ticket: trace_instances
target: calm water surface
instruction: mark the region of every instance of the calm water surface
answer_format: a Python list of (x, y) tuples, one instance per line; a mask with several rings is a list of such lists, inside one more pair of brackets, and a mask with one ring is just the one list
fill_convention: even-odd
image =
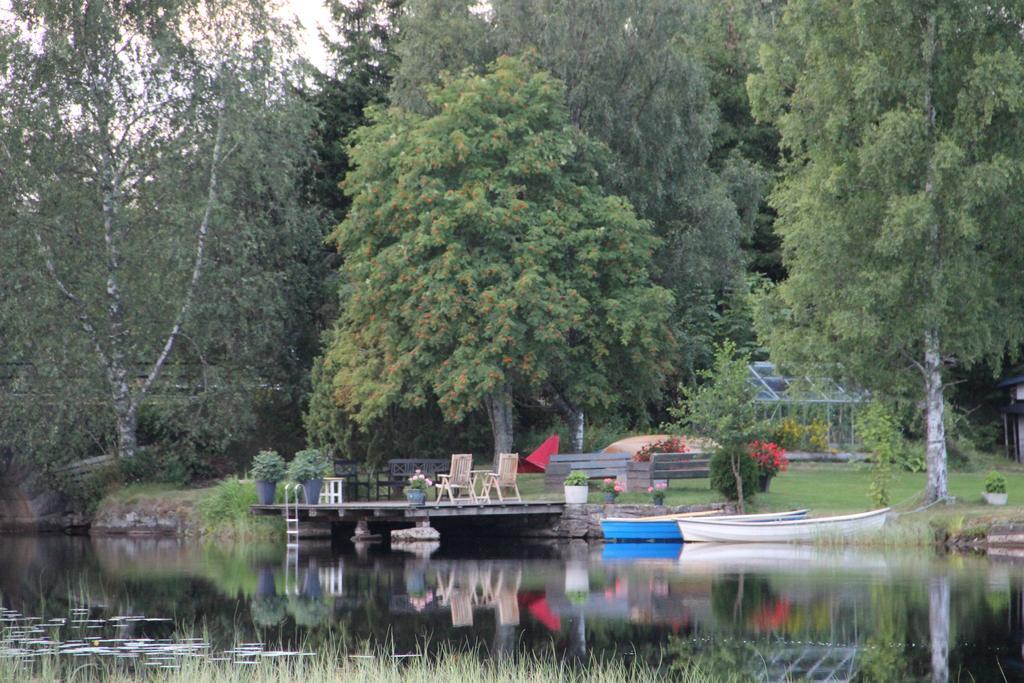
[[(257, 651), (295, 650), (327, 640), (345, 640), (353, 652), (381, 648), (400, 654), (451, 644), (476, 648), (487, 658), (528, 650), (575, 658), (594, 654), (681, 665), (696, 660), (714, 672), (739, 673), (754, 680), (1024, 680), (1024, 566), (976, 557), (934, 557), (925, 552), (834, 551), (804, 547), (646, 544), (448, 545), (403, 549), (375, 546), (356, 551), (351, 544), (302, 545), (296, 556), (279, 547), (226, 547), (171, 539), (0, 537), (0, 656), (22, 654), (61, 641), (69, 656), (100, 653), (128, 658), (147, 655), (155, 667), (181, 656), (251, 657)], [(180, 626), (206, 639), (180, 643)]]

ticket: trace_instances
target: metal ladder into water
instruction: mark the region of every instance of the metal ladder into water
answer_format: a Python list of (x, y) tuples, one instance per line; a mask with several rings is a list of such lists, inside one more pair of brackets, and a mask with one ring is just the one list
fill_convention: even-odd
[[(296, 484), (289, 486), (285, 486), (284, 494), (284, 512), (286, 524), (286, 548), (298, 548), (299, 536), (299, 512), (298, 508), (299, 500), (299, 493), (302, 489), (301, 484)], [(289, 493), (292, 493), (293, 505), (289, 506)]]

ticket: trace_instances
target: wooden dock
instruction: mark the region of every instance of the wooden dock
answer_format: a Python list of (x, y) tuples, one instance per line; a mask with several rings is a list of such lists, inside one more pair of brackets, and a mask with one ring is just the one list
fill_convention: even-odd
[[(316, 518), (323, 521), (354, 522), (364, 521), (399, 522), (413, 522), (441, 518), (471, 518), (493, 516), (560, 515), (565, 507), (564, 501), (547, 500), (541, 501), (470, 503), (454, 503), (446, 502), (439, 505), (431, 502), (417, 507), (405, 501), (363, 501), (338, 504), (301, 504), (297, 506), (300, 519)], [(285, 506), (281, 504), (255, 505), (251, 507), (252, 514), (283, 516)]]
[[(414, 505), (404, 501), (375, 501), (334, 504), (310, 504), (289, 505), (289, 514), (298, 516), (289, 521), (289, 542), (300, 538), (314, 538), (332, 536), (337, 527), (355, 525), (353, 541), (382, 539), (380, 532), (416, 526), (417, 540), (437, 539), (441, 530), (463, 537), (486, 536), (503, 533), (514, 535), (513, 529), (538, 529), (552, 526), (552, 518), (561, 518), (565, 505), (564, 501), (543, 500), (539, 501), (474, 503), (466, 502)], [(257, 515), (285, 515), (285, 505), (252, 505), (251, 512)]]

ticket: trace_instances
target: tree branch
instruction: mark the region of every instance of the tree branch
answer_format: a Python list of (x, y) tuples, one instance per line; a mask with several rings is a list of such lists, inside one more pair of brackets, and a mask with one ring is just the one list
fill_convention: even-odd
[(90, 338), (106, 372), (110, 372), (110, 358), (99, 342), (99, 336), (84, 301), (79, 297), (66, 285), (57, 272), (51, 253), (40, 232), (37, 228), (34, 233), (41, 254), (43, 258), (46, 271), (59, 290), (78, 310), (78, 316), (79, 324)]
[(218, 196), (218, 173), (221, 162), (224, 122), (225, 103), (222, 99), (220, 106), (211, 161), (208, 185), (208, 198), (198, 230), (196, 245), (196, 251), (191, 278), (187, 288), (184, 300), (161, 352), (151, 368), (138, 394), (139, 398), (145, 396), (159, 375), (174, 346), (176, 339), (181, 333), (182, 324), (192, 308), (195, 292), (203, 271), (203, 263), (211, 213)]

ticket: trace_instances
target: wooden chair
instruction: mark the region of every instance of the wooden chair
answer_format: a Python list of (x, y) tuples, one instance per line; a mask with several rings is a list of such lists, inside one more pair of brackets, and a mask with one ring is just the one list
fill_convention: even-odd
[(440, 505), (445, 492), (447, 492), (451, 503), (460, 500), (467, 500), (476, 504), (477, 500), (473, 485), (472, 466), (472, 454), (452, 454), (451, 465), (448, 474), (438, 474), (438, 489), (436, 505)]
[(510, 500), (522, 501), (517, 482), (517, 471), (519, 459), (518, 453), (501, 453), (499, 457), (498, 473), (487, 473), (480, 498), (489, 501), (492, 488), (496, 491), (500, 502), (506, 501), (501, 489), (511, 490), (515, 494), (508, 496)]
[(494, 592), (494, 601), (496, 609), (498, 624), (503, 625), (518, 625), (520, 621), (518, 595), (523, 571), (519, 569), (516, 574), (514, 580), (506, 583), (505, 569), (500, 572), (497, 585)]

